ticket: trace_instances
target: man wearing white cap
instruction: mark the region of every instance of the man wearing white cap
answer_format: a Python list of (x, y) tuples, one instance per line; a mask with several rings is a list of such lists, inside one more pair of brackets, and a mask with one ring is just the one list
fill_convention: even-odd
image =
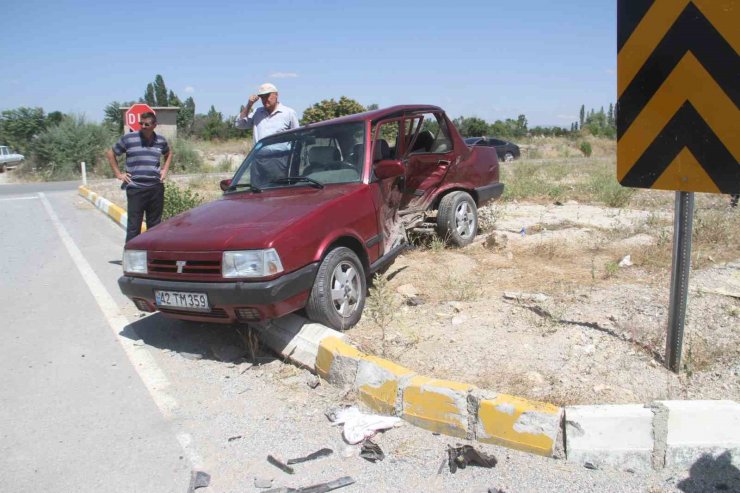
[[(278, 90), (272, 83), (264, 83), (258, 89), (257, 94), (250, 96), (248, 102), (235, 121), (235, 127), (242, 129), (253, 129), (254, 143), (267, 136), (294, 128), (299, 126), (296, 111), (278, 102)], [(263, 107), (258, 109), (250, 116), (251, 109), (257, 99), (261, 99)]]

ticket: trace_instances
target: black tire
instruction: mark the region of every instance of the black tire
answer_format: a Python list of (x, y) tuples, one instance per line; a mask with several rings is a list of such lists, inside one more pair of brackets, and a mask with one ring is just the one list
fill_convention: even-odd
[(463, 191), (455, 191), (443, 197), (439, 206), (437, 218), (437, 232), (443, 240), (459, 247), (462, 247), (472, 243), (477, 233), (478, 224), (477, 211), (477, 207), (471, 196), (467, 193)]
[(367, 287), (364, 269), (356, 254), (351, 249), (344, 247), (339, 247), (330, 251), (323, 260), (317, 273), (306, 307), (306, 312), (309, 318), (314, 321), (338, 330), (342, 330), (352, 327), (360, 320), (365, 303)]
[(3, 162), (3, 164), (0, 164), (0, 173), (4, 173), (6, 170), (6, 166)]
[(504, 156), (504, 162), (510, 162), (514, 160), (515, 159), (514, 155), (510, 152), (506, 152)]

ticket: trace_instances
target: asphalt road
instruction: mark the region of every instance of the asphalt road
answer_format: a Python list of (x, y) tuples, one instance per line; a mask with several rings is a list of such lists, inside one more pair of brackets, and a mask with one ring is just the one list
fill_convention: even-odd
[[(142, 316), (117, 290), (124, 231), (78, 196), (73, 182), (63, 191), (0, 187), (0, 331), (4, 340), (0, 347), (0, 467), (3, 491), (118, 492), (187, 492), (192, 470), (210, 473), (211, 484), (197, 493), (257, 491), (255, 478), (279, 486), (303, 487), (349, 475), (357, 482), (339, 492), (503, 491), (507, 492), (620, 491), (701, 491), (723, 485), (732, 488), (740, 484), (710, 470), (634, 474), (616, 471), (586, 469), (582, 466), (493, 446), (471, 444), (498, 459), (495, 469), (469, 468), (452, 474), (442, 466), (448, 446), (460, 441), (405, 425), (374, 437), (387, 456), (383, 462), (371, 463), (359, 457), (359, 447), (347, 445), (341, 438), (341, 429), (331, 425), (323, 414), (327, 409), (352, 400), (352, 395), (330, 386), (308, 387), (309, 373), (264, 355), (257, 366), (243, 360), (231, 362), (228, 353), (247, 354), (236, 327), (184, 323), (165, 319), (160, 315)], [(266, 463), (267, 453), (285, 459), (304, 456), (325, 446), (335, 451), (330, 457), (297, 465), (292, 476)]]

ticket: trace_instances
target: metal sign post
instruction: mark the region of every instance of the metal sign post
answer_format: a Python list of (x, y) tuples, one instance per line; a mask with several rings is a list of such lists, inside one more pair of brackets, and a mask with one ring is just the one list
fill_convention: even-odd
[(666, 365), (671, 371), (678, 373), (680, 369), (686, 309), (691, 258), (691, 244), (694, 207), (694, 192), (676, 192), (674, 226), (672, 269), (670, 290), (669, 313), (665, 359)]

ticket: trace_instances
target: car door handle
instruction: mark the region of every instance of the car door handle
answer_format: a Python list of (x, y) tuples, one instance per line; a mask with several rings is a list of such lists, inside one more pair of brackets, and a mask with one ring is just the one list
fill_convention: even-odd
[(437, 163), (437, 165), (442, 165), (446, 166), (450, 164), (452, 162), (449, 160), (438, 160)]

